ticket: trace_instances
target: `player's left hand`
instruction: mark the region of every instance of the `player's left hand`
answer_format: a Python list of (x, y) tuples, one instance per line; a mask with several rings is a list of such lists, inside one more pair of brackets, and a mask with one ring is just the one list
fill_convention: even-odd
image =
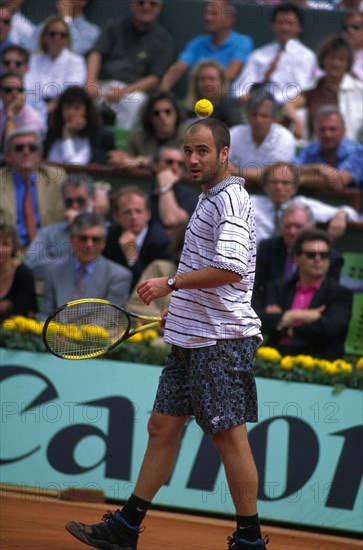
[(138, 294), (141, 300), (148, 306), (153, 300), (166, 296), (171, 292), (171, 288), (167, 284), (167, 277), (161, 277), (159, 278), (149, 279), (142, 282), (138, 284), (137, 289)]

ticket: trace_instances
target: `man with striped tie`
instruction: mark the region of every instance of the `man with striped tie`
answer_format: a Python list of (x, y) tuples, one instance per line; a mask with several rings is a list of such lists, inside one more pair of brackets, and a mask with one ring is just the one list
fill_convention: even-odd
[(171, 474), (176, 458), (183, 429), (192, 415), (205, 434), (210, 434), (224, 466), (230, 492), (236, 511), (237, 529), (228, 540), (228, 550), (265, 550), (268, 538), (262, 539), (256, 504), (258, 483), (256, 468), (247, 437), (246, 422), (257, 422), (257, 397), (253, 369), (253, 361), (256, 349), (261, 339), (260, 321), (250, 304), (254, 280), (256, 250), (254, 217), (250, 199), (243, 186), (244, 179), (227, 175), (230, 134), (226, 125), (217, 119), (205, 119), (194, 123), (187, 129), (184, 141), (184, 157), (191, 181), (202, 189), (197, 207), (189, 222), (179, 266), (174, 276), (151, 279), (141, 282), (137, 287), (140, 298), (147, 304), (172, 292), (170, 306), (166, 317), (165, 340), (172, 348), (161, 376), (149, 424), (149, 441), (134, 492), (121, 510), (108, 514), (100, 524), (90, 525), (72, 521), (67, 524), (66, 529), (84, 543), (97, 548), (136, 549), (141, 524), (155, 495)]

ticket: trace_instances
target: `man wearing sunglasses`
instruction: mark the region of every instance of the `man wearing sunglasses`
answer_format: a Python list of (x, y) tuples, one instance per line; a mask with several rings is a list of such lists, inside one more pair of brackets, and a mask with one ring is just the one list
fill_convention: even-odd
[(159, 148), (154, 158), (152, 169), (155, 175), (155, 185), (150, 200), (152, 219), (157, 220), (162, 224), (167, 231), (169, 235), (173, 235), (179, 228), (187, 223), (194, 211), (198, 201), (198, 194), (180, 181), (186, 177), (185, 169), (184, 156), (181, 150), (173, 147), (164, 146)]
[(44, 288), (44, 294), (39, 314), (38, 319), (43, 320), (59, 306), (71, 300), (90, 297), (108, 300), (122, 306), (126, 301), (129, 295), (132, 273), (126, 268), (106, 259), (102, 255), (105, 244), (107, 229), (104, 219), (96, 214), (84, 212), (75, 217), (69, 228), (69, 245), (68, 254), (58, 263), (51, 262), (47, 270)]
[(174, 42), (169, 32), (157, 23), (162, 7), (162, 0), (131, 0), (130, 5), (131, 15), (120, 22), (113, 22), (106, 26), (88, 57), (88, 73), (86, 85), (87, 91), (96, 99), (104, 103), (116, 113), (116, 126), (126, 129), (131, 129), (136, 123), (140, 108), (145, 101), (149, 92), (157, 87), (163, 75), (173, 60)]
[[(25, 98), (23, 82), (21, 77), (13, 73), (5, 73), (0, 78), (0, 145), (1, 143), (0, 151), (3, 150), (3, 145), (8, 136), (17, 129), (26, 128), (31, 129), (41, 134), (45, 133), (45, 126), (39, 113), (29, 105), (25, 104)], [(3, 160), (2, 153), (0, 152), (0, 159)]]
[(75, 217), (85, 212), (92, 212), (94, 204), (93, 200), (94, 196), (94, 189), (93, 180), (85, 173), (68, 173), (61, 187), (64, 206), (64, 220), (55, 224), (51, 224), (39, 230), (26, 252), (26, 263), (32, 271), (37, 284), (37, 291), (41, 286), (41, 284), (44, 280), (48, 267), (61, 262), (70, 255), (70, 251), (69, 232), (71, 223)]
[(261, 319), (263, 333), (268, 336), (267, 344), (277, 348), (284, 355), (308, 354), (317, 357), (332, 360), (344, 357), (344, 342), (346, 337), (351, 316), (352, 294), (350, 290), (340, 285), (327, 275), (330, 265), (330, 240), (325, 232), (317, 229), (309, 229), (300, 234), (293, 247), (293, 252), (298, 271), (294, 277), (286, 282), (280, 279), (269, 287), (265, 300), (265, 304), (257, 312)]
[(0, 221), (17, 227), (20, 242), (23, 248), (27, 247), (39, 229), (44, 226), (61, 221), (64, 215), (64, 208), (61, 195), (61, 184), (65, 177), (65, 171), (58, 167), (43, 165), (41, 163), (42, 150), (40, 137), (38, 133), (32, 130), (22, 129), (11, 133), (5, 143), (5, 160), (6, 164), (0, 171), (0, 194), (1, 198), (0, 211)]
[(3, 49), (1, 57), (1, 69), (3, 73), (10, 73), (15, 74), (23, 79), (25, 75), (29, 68), (29, 54), (28, 50), (22, 47), (15, 44), (13, 44)]
[[(12, 15), (10, 10), (8, 6), (4, 1), (0, 1), (0, 56), (6, 48), (12, 44), (10, 37), (11, 25), (11, 19)], [(0, 67), (0, 76), (2, 73), (2, 67)]]

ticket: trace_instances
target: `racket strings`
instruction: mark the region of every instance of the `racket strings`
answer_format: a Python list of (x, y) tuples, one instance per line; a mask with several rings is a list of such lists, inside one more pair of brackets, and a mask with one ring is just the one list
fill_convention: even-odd
[(77, 307), (67, 307), (59, 311), (48, 324), (47, 331), (47, 342), (50, 348), (57, 354), (61, 356), (84, 357), (109, 348), (125, 334), (129, 329), (129, 321), (122, 311), (108, 304), (88, 303), (77, 304)]

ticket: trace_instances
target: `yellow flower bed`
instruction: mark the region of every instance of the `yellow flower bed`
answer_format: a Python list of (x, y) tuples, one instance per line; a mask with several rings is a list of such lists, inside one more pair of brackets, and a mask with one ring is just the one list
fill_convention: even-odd
[[(101, 340), (109, 340), (110, 337), (107, 330), (103, 327), (86, 324), (79, 327), (75, 325), (61, 325), (52, 321), (48, 326), (47, 330), (59, 334), (64, 333), (65, 336), (73, 340), (82, 340), (83, 337), (99, 338)], [(6, 320), (2, 324), (2, 329), (11, 332), (17, 332), (25, 334), (30, 334), (41, 335), (44, 326), (44, 322), (38, 322), (33, 319), (26, 318), (22, 316), (17, 316)], [(138, 333), (126, 340), (128, 342), (136, 343), (151, 342), (158, 337), (157, 331), (150, 329)]]

